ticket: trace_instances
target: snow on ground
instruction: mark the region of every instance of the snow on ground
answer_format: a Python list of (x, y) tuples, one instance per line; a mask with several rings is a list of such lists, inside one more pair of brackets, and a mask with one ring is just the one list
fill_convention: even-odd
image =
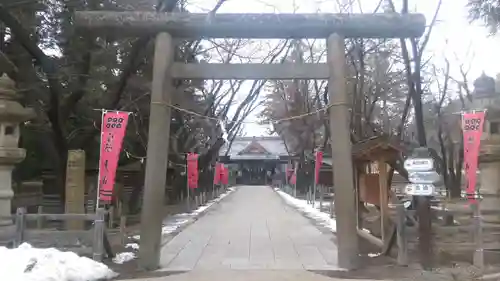
[[(195, 210), (189, 213), (183, 213), (174, 215), (167, 218), (163, 221), (162, 235), (166, 235), (170, 234), (174, 232), (181, 227), (191, 221), (204, 212), (210, 207), (221, 200), (236, 189), (231, 187), (226, 192), (222, 194), (217, 198), (214, 199), (199, 207)], [(139, 244), (135, 243), (130, 243), (126, 245), (126, 248), (130, 248), (134, 250), (134, 252), (125, 252), (117, 254), (113, 262), (119, 264), (127, 262), (135, 258), (136, 257), (135, 253), (139, 250)], [(140, 240), (140, 235), (135, 235), (130, 238), (137, 241)]]
[(115, 255), (115, 257), (111, 260), (116, 264), (122, 264), (126, 262), (130, 261), (136, 258), (136, 254), (133, 252), (123, 252)]
[(139, 245), (136, 243), (129, 243), (125, 245), (125, 248), (130, 248), (134, 250), (138, 250), (139, 249)]
[(296, 198), (288, 194), (277, 188), (275, 188), (278, 194), (289, 204), (295, 207), (306, 214), (309, 217), (314, 220), (321, 225), (326, 227), (332, 231), (332, 232), (336, 232), (336, 223), (335, 219), (330, 218), (330, 214), (319, 211), (319, 202), (316, 202), (314, 207), (310, 204), (308, 204), (306, 200)]
[(88, 258), (79, 256), (72, 252), (63, 252), (53, 248), (42, 249), (34, 248), (25, 242), (17, 248), (11, 249), (0, 247), (0, 274), (4, 280), (15, 281), (90, 281), (105, 280), (113, 278), (118, 275), (105, 265), (94, 261)]

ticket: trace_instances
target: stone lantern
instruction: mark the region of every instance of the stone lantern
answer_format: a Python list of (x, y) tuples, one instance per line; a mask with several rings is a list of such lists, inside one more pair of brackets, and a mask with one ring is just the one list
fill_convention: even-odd
[[(5, 74), (0, 79), (0, 217), (8, 217), (11, 213), (11, 200), (14, 194), (12, 188), (12, 171), (17, 163), (20, 163), (25, 157), (26, 153), (25, 149), (18, 148), (18, 144), (20, 136), (20, 129), (19, 124), (33, 117), (34, 113), (32, 109), (24, 108), (20, 103), (16, 101), (17, 95), (14, 82)], [(12, 220), (0, 220), (0, 231), (12, 225)]]

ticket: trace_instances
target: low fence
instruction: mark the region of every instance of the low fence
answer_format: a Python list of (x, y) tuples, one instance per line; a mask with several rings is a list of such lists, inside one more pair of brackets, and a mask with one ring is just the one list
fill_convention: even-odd
[(333, 188), (331, 187), (326, 187), (322, 185), (310, 186), (307, 189), (305, 194), (299, 194), (297, 190), (295, 185), (291, 185), (283, 184), (284, 185), (278, 186), (281, 190), (293, 197), (305, 199), (307, 203), (313, 206), (319, 205), (318, 207), (322, 212), (329, 213), (332, 215), (334, 211), (332, 202), (334, 197)]
[[(102, 262), (104, 250), (105, 220), (104, 221), (106, 210), (99, 208), (96, 213), (82, 214), (44, 214), (44, 213), (30, 214), (26, 213), (26, 208), (18, 208), (15, 215), (9, 218), (14, 220), (15, 230), (13, 234), (9, 235), (13, 247), (17, 247), (23, 243), (27, 242), (37, 247), (52, 247), (75, 252), (82, 255), (91, 255), (94, 260)], [(92, 228), (88, 230), (72, 230), (50, 229), (39, 229), (47, 221), (62, 221), (66, 222), (73, 221), (85, 222), (92, 221)], [(37, 229), (28, 229), (28, 222), (36, 222)], [(92, 247), (86, 247), (85, 244), (90, 244)]]
[[(472, 261), (475, 266), (481, 269), (485, 267), (485, 263), (500, 263), (500, 210), (481, 210), (481, 201), (477, 204), (470, 204), (465, 199), (451, 201), (440, 202), (439, 206), (433, 206), (431, 210), (432, 220), (432, 231), (434, 248), (438, 251), (446, 253), (452, 258), (456, 258), (462, 256)], [(393, 204), (391, 210), (391, 216), (397, 230), (398, 260), (400, 264), (407, 264), (412, 254), (417, 251), (418, 237), (418, 223), (415, 210), (406, 210), (402, 204)], [(487, 217), (496, 217), (496, 222), (487, 221)], [(485, 261), (486, 257), (490, 257), (489, 261)]]
[[(227, 191), (229, 186), (215, 185), (211, 190), (207, 191), (191, 190), (189, 197), (181, 197), (178, 203), (174, 205), (164, 205), (162, 209), (157, 211), (163, 212), (164, 216), (174, 215), (180, 213), (190, 212), (207, 203), (217, 198)], [(118, 234), (120, 238), (123, 245), (126, 239), (126, 231), (127, 227), (140, 223), (141, 214), (130, 215), (127, 211), (127, 207), (120, 202), (119, 201), (116, 207), (110, 205), (108, 212), (109, 214), (107, 224), (108, 229), (113, 229), (118, 228)]]

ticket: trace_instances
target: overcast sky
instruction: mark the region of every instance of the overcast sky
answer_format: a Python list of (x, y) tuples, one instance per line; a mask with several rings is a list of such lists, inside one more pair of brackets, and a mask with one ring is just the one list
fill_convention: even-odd
[[(440, 64), (446, 56), (451, 62), (453, 68), (457, 69), (460, 64), (470, 65), (469, 81), (474, 81), (483, 71), (493, 77), (500, 72), (500, 52), (496, 51), (500, 48), (500, 36), (492, 37), (488, 36), (487, 29), (477, 24), (473, 25), (469, 24), (467, 17), (466, 0), (443, 0), (443, 4), (438, 18), (439, 22), (433, 32), (427, 49), (428, 55), (432, 55), (434, 64)], [(325, 13), (338, 12), (338, 2), (349, 1), (347, 0), (239, 0), (228, 0), (218, 12), (223, 13), (288, 13), (297, 12), (310, 13), (319, 11)], [(410, 0), (410, 8), (417, 12), (425, 14), (429, 23), (436, 8), (436, 0)], [(191, 4), (189, 8), (192, 11), (205, 11), (212, 8), (217, 0), (190, 0)], [(261, 135), (265, 133), (267, 126), (246, 123), (246, 135)], [(373, 10), (378, 1), (372, 0), (356, 0), (355, 3), (360, 3), (365, 13)], [(256, 120), (255, 114), (246, 121)], [(452, 74), (457, 75), (457, 70), (452, 70)], [(399, 1), (395, 0), (397, 6)]]

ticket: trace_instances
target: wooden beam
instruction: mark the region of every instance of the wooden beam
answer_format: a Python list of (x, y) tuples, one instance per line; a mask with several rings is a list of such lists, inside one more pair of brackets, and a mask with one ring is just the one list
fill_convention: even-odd
[(387, 188), (388, 176), (387, 165), (384, 159), (380, 159), (378, 163), (379, 176), (378, 174), (379, 183), (380, 208), (381, 221), (380, 219), (381, 232), (381, 236), (382, 240), (385, 244), (389, 242), (388, 231), (389, 220), (388, 207), (388, 186)]
[(204, 13), (172, 13), (138, 12), (82, 11), (75, 13), (75, 25), (84, 28), (98, 30), (118, 36), (153, 34), (160, 32), (168, 32), (174, 37), (194, 39), (209, 38), (326, 38), (333, 33), (338, 33), (351, 38), (385, 38), (418, 37), (422, 35), (425, 29), (425, 17), (421, 14), (409, 14), (403, 15), (395, 13), (360, 14), (220, 14), (212, 15)]
[(377, 247), (382, 248), (384, 247), (384, 243), (381, 239), (362, 229), (357, 229), (357, 235), (358, 235)]
[(327, 79), (329, 75), (328, 64), (301, 64), (295, 63), (273, 64), (210, 64), (206, 63), (198, 64), (194, 64), (174, 63), (172, 70), (172, 75), (174, 78), (189, 79), (236, 79), (240, 80), (263, 79), (273, 79), (277, 80), (296, 79)]

